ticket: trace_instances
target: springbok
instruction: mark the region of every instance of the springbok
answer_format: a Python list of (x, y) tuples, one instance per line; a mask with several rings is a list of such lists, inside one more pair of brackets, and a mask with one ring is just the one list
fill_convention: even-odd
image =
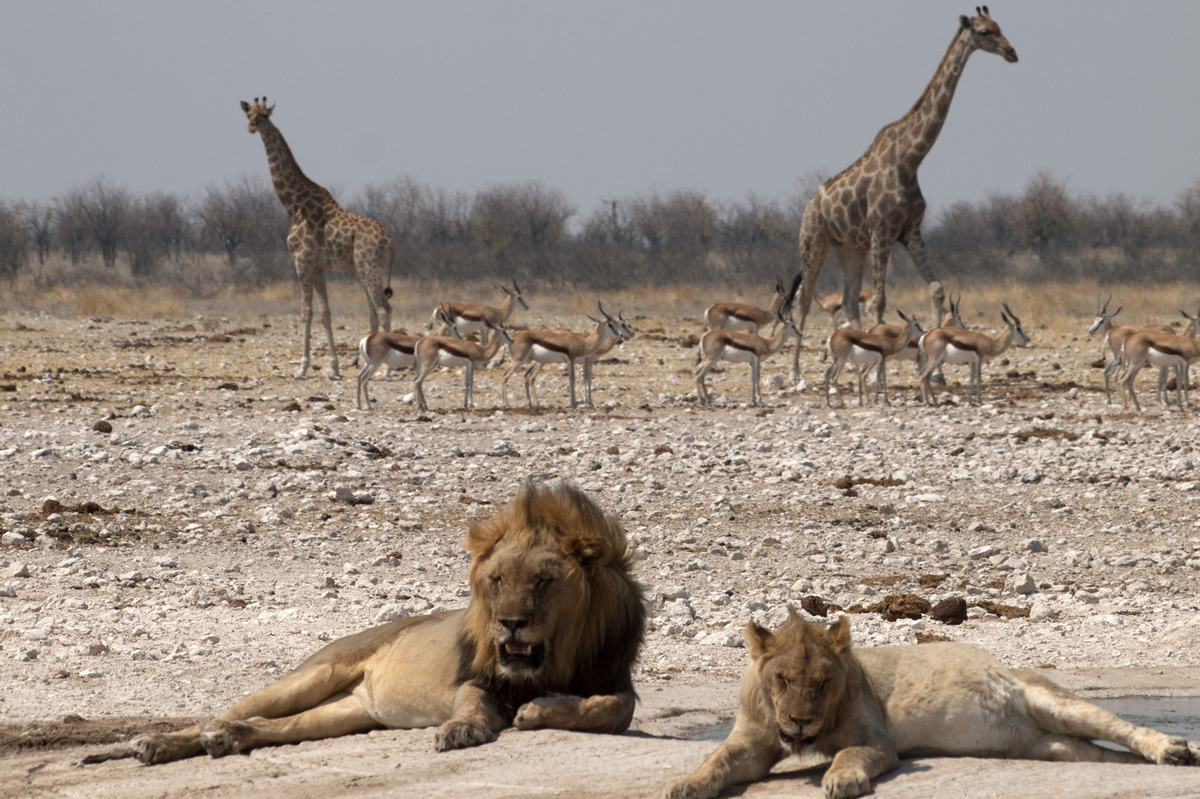
[[(1107, 309), (1112, 298), (1111, 294), (1101, 307), (1097, 296), (1097, 309), (1095, 318), (1087, 331), (1090, 336), (1099, 332), (1103, 334), (1103, 346), (1112, 350), (1112, 358), (1104, 370), (1106, 404), (1112, 403), (1110, 380), (1115, 373), (1119, 384), (1123, 378), (1123, 345), (1128, 337), (1138, 332), (1151, 332), (1167, 334), (1174, 334), (1174, 330), (1166, 325), (1135, 326), (1131, 325), (1114, 325), (1112, 320), (1122, 310), (1123, 305), (1109, 313)], [(1167, 369), (1160, 369), (1158, 389), (1155, 394), (1157, 399), (1165, 389), (1167, 377)], [(1190, 325), (1194, 333), (1195, 324)]]
[(599, 310), (609, 321), (614, 322), (620, 334), (620, 341), (606, 337), (597, 351), (592, 355), (585, 358), (583, 366), (583, 375), (585, 398), (585, 404), (590, 407), (594, 407), (592, 397), (592, 372), (594, 364), (603, 356), (619, 343), (633, 339), (636, 335), (633, 329), (624, 318), (623, 311), (619, 311), (618, 316), (615, 320), (608, 312), (603, 309), (602, 304), (598, 301)]
[[(840, 293), (836, 294), (830, 294), (817, 299), (817, 304), (825, 311), (831, 315), (833, 328), (838, 330), (838, 318), (840, 315), (843, 302), (843, 294)], [(864, 305), (873, 297), (874, 291), (867, 289), (860, 291), (859, 298), (860, 305)]]
[(773, 337), (769, 339), (753, 334), (720, 329), (708, 331), (701, 339), (699, 347), (703, 359), (694, 371), (701, 405), (712, 406), (705, 383), (705, 375), (722, 359), (733, 362), (746, 362), (751, 364), (751, 404), (757, 406), (761, 402), (760, 379), (760, 364), (762, 360), (777, 352), (790, 337), (800, 341), (800, 332), (794, 324), (784, 319), (778, 311), (774, 315), (779, 324)]
[(488, 342), (488, 322), (493, 328), (505, 325), (518, 303), (524, 311), (529, 309), (527, 302), (523, 299), (521, 291), (514, 278), (512, 290), (502, 285), (499, 288), (508, 295), (498, 308), (482, 304), (445, 303), (433, 311), (432, 318), (435, 325), (439, 322), (438, 316), (444, 306), (451, 321), (463, 335), (477, 331), (480, 336), (480, 344), (486, 346)]
[(473, 399), (473, 374), (476, 363), (486, 363), (494, 357), (502, 344), (512, 343), (512, 338), (503, 326), (494, 324), (485, 319), (484, 327), (498, 333), (486, 346), (447, 336), (429, 336), (421, 338), (416, 344), (415, 353), (419, 368), (413, 385), (419, 408), (423, 410), (428, 410), (423, 391), (423, 382), (436, 366), (466, 367), (463, 409), (471, 409)]
[[(360, 340), (358, 351), (358, 358), (364, 365), (357, 378), (356, 405), (359, 410), (363, 410), (365, 399), (366, 410), (370, 409), (370, 400), (367, 390), (367, 385), (374, 373), (381, 365), (385, 365), (391, 370), (416, 366), (417, 362), (415, 351), (416, 344), (423, 337), (409, 335), (401, 329), (393, 332), (381, 332), (372, 333)], [(436, 335), (448, 335), (461, 339), (459, 332), (445, 317), (439, 317), (441, 324), (440, 330)]]
[(824, 389), (828, 405), (833, 406), (829, 397), (829, 387), (831, 383), (835, 385), (842, 368), (848, 363), (858, 364), (858, 394), (860, 407), (864, 404), (864, 384), (866, 373), (875, 368), (878, 377), (875, 387), (873, 402), (877, 403), (880, 388), (882, 384), (885, 404), (891, 404), (887, 393), (885, 361), (903, 351), (914, 335), (915, 321), (898, 310), (898, 313), (905, 323), (898, 336), (892, 337), (878, 333), (866, 332), (852, 328), (839, 329), (829, 338), (828, 347), (834, 361), (826, 371)]
[(796, 276), (789, 291), (785, 289), (782, 279), (777, 279), (775, 290), (767, 309), (743, 303), (717, 303), (708, 308), (705, 314), (705, 320), (709, 329), (725, 329), (758, 334), (759, 329), (774, 322), (776, 311), (784, 315), (793, 301), (802, 280), (802, 273)]
[(1132, 396), (1135, 408), (1140, 412), (1141, 408), (1134, 389), (1134, 381), (1139, 371), (1148, 363), (1161, 369), (1174, 368), (1176, 375), (1176, 398), (1182, 411), (1190, 411), (1190, 400), (1188, 396), (1189, 370), (1190, 364), (1200, 358), (1200, 340), (1171, 333), (1139, 332), (1131, 335), (1124, 340), (1123, 357), (1127, 366), (1121, 381), (1123, 387), (1122, 398), (1123, 407), (1127, 407), (1127, 397)]
[[(891, 360), (914, 360), (914, 366), (918, 374), (923, 369), (925, 359), (917, 344), (919, 337), (927, 332), (913, 314), (913, 335), (904, 349), (891, 356)], [(965, 325), (961, 317), (959, 303), (962, 298), (959, 294), (959, 301), (949, 298), (950, 309), (943, 317), (939, 327), (965, 329)], [(906, 326), (878, 323), (866, 332), (873, 334), (884, 335), (893, 338), (899, 337)], [(882, 370), (886, 368), (886, 364), (881, 362), (875, 379), (877, 384), (882, 378)], [(826, 353), (821, 360), (825, 360), (829, 352), (827, 343)], [(933, 379), (938, 383), (936, 372)]]
[(973, 397), (982, 405), (981, 392), (982, 370), (987, 361), (998, 356), (1014, 344), (1024, 347), (1029, 343), (1029, 337), (1022, 328), (1019, 320), (1004, 302), (1001, 320), (1006, 324), (1006, 329), (994, 338), (980, 332), (954, 328), (939, 328), (927, 333), (919, 339), (918, 345), (928, 360), (920, 375), (923, 401), (927, 404), (936, 405), (930, 378), (933, 371), (943, 363), (956, 364), (969, 364), (971, 370), (968, 397), (969, 405)]
[[(589, 335), (556, 329), (524, 330), (516, 332), (511, 338), (508, 347), (512, 363), (502, 376), (502, 395), (504, 407), (509, 407), (507, 396), (507, 380), (520, 368), (530, 361), (534, 363), (526, 372), (524, 378), (527, 401), (531, 408), (536, 404), (531, 386), (532, 380), (543, 364), (558, 363), (567, 365), (570, 407), (577, 407), (575, 384), (575, 363), (596, 353), (607, 339), (620, 340), (621, 335), (617, 324), (611, 319), (602, 320), (587, 316), (596, 326)], [(590, 395), (590, 389), (587, 385), (589, 375), (585, 368), (585, 390)]]

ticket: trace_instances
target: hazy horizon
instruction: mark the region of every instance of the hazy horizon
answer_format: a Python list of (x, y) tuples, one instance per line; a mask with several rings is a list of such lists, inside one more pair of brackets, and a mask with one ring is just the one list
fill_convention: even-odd
[[(268, 172), (262, 144), (248, 133), (238, 102), (265, 93), (278, 105), (273, 117), (308, 175), (346, 199), (401, 174), (446, 190), (471, 192), (496, 184), (539, 179), (586, 214), (605, 200), (694, 189), (717, 201), (789, 197), (807, 175), (836, 173), (858, 158), (881, 126), (903, 115), (921, 94), (954, 34), (959, 14), (974, 14), (973, 5), (923, 1), (897, 4), (649, 2), (582, 6), (530, 1), (513, 7), (474, 3), (354, 4), (220, 2), (187, 7), (133, 2), (76, 5), (5, 2), (0, 130), (8, 146), (0, 150), (0, 198), (45, 201), (98, 175), (138, 193), (161, 191), (197, 196), (209, 187)], [(1165, 206), (1200, 176), (1200, 109), (1193, 86), (1200, 56), (1189, 35), (1200, 24), (1200, 3), (1034, 2), (992, 4), (991, 13), (1020, 55), (1016, 65), (984, 52), (971, 56), (946, 124), (919, 176), (932, 213), (958, 200), (979, 201), (992, 192), (1018, 193), (1038, 170), (1048, 170), (1074, 193), (1126, 195)]]

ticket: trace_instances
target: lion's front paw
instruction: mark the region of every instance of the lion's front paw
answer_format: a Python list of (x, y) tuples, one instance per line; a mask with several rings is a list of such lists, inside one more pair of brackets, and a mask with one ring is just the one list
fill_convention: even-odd
[(695, 781), (689, 777), (669, 784), (663, 789), (662, 799), (711, 799), (719, 794), (719, 789), (711, 785), (706, 781)]
[(825, 773), (822, 783), (826, 799), (852, 799), (870, 792), (871, 788), (869, 777), (865, 771), (860, 769), (842, 769), (836, 770), (832, 768)]
[(440, 752), (471, 747), (481, 745), (495, 740), (496, 736), (485, 723), (462, 720), (450, 720), (439, 727), (435, 737), (435, 749)]
[(571, 716), (571, 712), (576, 706), (578, 699), (566, 695), (554, 694), (536, 698), (526, 703), (519, 708), (514, 718), (513, 725), (517, 730), (564, 727)]

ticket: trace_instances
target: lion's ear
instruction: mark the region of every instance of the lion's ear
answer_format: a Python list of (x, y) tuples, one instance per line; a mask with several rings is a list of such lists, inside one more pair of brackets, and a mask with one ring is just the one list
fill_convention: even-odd
[(603, 539), (597, 538), (571, 540), (568, 544), (568, 554), (577, 559), (584, 568), (588, 568), (598, 563), (607, 562), (609, 554), (609, 546)]
[(487, 553), (496, 542), (497, 537), (489, 524), (472, 518), (469, 524), (468, 533), (462, 545), (476, 557), (481, 557)]
[(839, 617), (837, 621), (831, 624), (827, 630), (827, 636), (828, 642), (832, 650), (838, 654), (845, 654), (851, 649), (851, 635), (849, 618), (843, 615)]
[(767, 655), (774, 641), (774, 634), (751, 620), (746, 627), (746, 635), (752, 659), (758, 660)]

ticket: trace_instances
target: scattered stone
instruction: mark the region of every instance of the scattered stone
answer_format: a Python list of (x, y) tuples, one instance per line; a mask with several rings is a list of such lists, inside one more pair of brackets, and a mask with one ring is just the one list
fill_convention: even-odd
[(5, 571), (5, 576), (15, 578), (29, 578), (31, 575), (26, 564), (17, 562), (18, 563), (9, 564)]
[(1032, 576), (1025, 572), (1014, 571), (1005, 578), (1005, 590), (1020, 595), (1027, 595), (1037, 592), (1037, 585)]

